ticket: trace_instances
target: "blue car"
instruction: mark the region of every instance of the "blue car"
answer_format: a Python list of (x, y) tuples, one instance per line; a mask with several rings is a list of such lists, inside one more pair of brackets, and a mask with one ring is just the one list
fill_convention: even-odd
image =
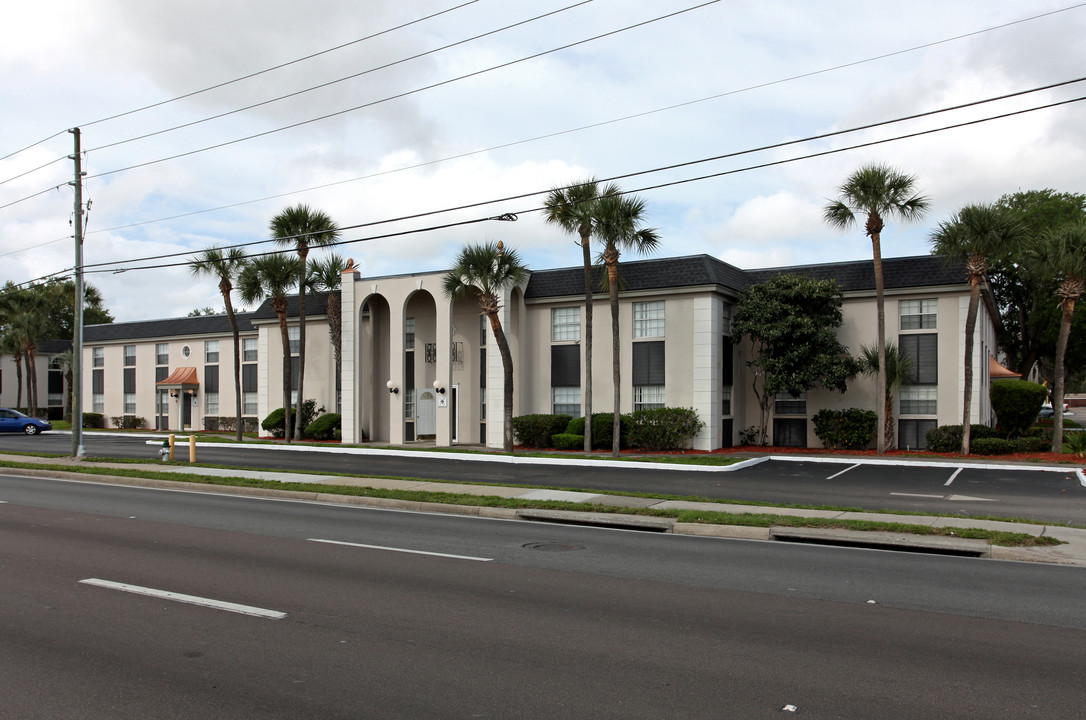
[(30, 417), (15, 410), (0, 407), (0, 432), (20, 432), (30, 435), (35, 435), (41, 432), (51, 430), (53, 426), (48, 422)]

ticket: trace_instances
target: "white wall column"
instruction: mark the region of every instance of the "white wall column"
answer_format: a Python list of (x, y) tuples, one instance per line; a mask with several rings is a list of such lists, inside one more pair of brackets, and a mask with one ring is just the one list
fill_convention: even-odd
[(342, 343), (341, 364), (341, 437), (343, 443), (358, 443), (361, 439), (358, 432), (360, 428), (356, 372), (358, 353), (357, 345), (360, 308), (356, 307), (356, 284), (361, 274), (353, 268), (353, 261), (349, 261), (347, 268), (342, 271), (340, 292), (341, 310), (341, 339)]
[(693, 379), (692, 406), (705, 425), (693, 442), (693, 448), (701, 450), (711, 450), (722, 446), (720, 409), (721, 369), (721, 350), (723, 301), (720, 297), (695, 297), (693, 316), (693, 340), (691, 366)]

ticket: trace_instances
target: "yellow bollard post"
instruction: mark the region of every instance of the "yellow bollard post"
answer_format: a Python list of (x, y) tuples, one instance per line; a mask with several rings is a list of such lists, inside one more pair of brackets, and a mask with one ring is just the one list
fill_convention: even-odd
[(196, 463), (196, 438), (195, 434), (190, 433), (189, 438), (189, 463)]
[(171, 433), (168, 437), (169, 447), (169, 457), (170, 461), (174, 461), (175, 445), (175, 434)]

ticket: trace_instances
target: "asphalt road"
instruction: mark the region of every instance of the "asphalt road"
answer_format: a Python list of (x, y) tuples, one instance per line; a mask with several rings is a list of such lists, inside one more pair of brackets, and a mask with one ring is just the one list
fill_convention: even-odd
[[(785, 704), (812, 718), (1069, 718), (1081, 716), (1081, 668), (1086, 666), (1086, 572), (1079, 568), (665, 535), (433, 515), (14, 477), (0, 477), (0, 716), (23, 718), (501, 718), (778, 717)], [(134, 593), (85, 580), (108, 581), (284, 613), (275, 619)]]
[[(288, 471), (319, 471), (484, 483), (553, 487), (602, 492), (642, 492), (779, 504), (826, 505), (867, 509), (1020, 518), (1059, 524), (1086, 524), (1086, 489), (1072, 469), (1048, 472), (1025, 468), (978, 466), (964, 463), (959, 467), (912, 462), (900, 465), (857, 465), (847, 459), (839, 462), (766, 462), (736, 471), (673, 471), (657, 465), (633, 465), (620, 468), (571, 466), (567, 464), (531, 465), (462, 460), (448, 453), (429, 453), (414, 457), (399, 457), (271, 450), (264, 446), (247, 448), (200, 446), (197, 460), (208, 463)], [(88, 456), (156, 459), (158, 450), (139, 437), (85, 435), (85, 446)], [(70, 435), (48, 434), (35, 437), (15, 435), (0, 436), (0, 450), (70, 452)]]

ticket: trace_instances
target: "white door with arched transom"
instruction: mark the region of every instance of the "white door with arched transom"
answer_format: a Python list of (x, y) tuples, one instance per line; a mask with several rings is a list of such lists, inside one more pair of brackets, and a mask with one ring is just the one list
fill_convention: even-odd
[(416, 389), (416, 437), (436, 435), (436, 396), (433, 389)]

